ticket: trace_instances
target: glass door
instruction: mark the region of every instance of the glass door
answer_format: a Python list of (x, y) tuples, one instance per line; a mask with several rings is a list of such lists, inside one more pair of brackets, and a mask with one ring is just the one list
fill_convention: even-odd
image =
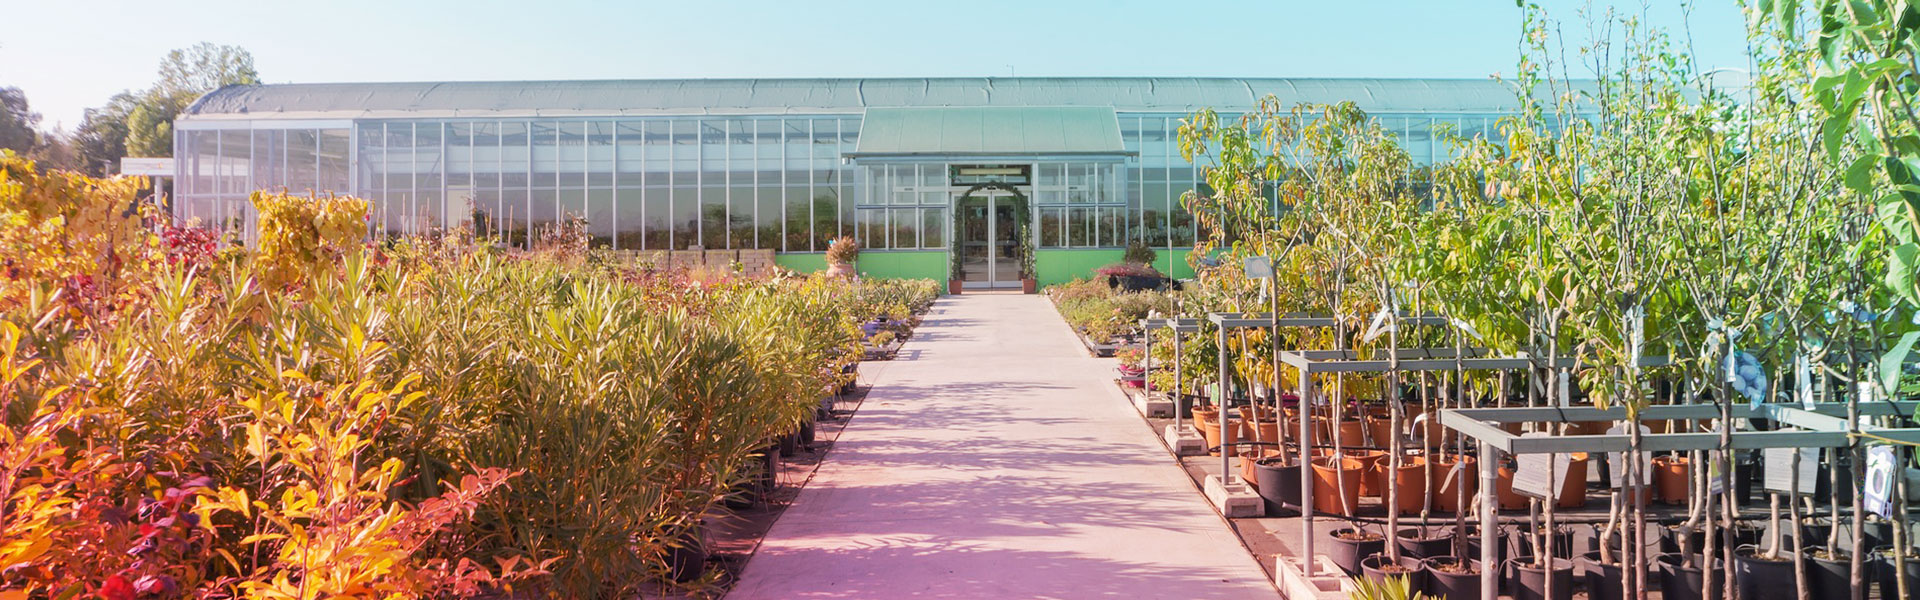
[(963, 287), (969, 289), (996, 288), (1020, 287), (1018, 252), (1020, 248), (1017, 240), (1018, 222), (1014, 198), (1005, 192), (996, 190), (979, 190), (962, 204), (958, 216), (963, 220), (956, 231), (960, 244)]

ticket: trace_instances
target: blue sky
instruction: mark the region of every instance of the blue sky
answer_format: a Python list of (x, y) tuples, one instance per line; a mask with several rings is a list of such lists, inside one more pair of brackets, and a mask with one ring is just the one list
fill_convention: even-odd
[[(21, 86), (37, 112), (69, 129), (79, 121), (82, 109), (102, 104), (115, 91), (148, 86), (165, 51), (206, 41), (246, 47), (267, 82), (846, 76), (1245, 76), (1478, 77), (1513, 72), (1521, 13), (1510, 0), (1357, 1), (1353, 0), (1134, 1), (992, 0), (907, 1), (640, 1), (204, 0), (6, 0), (9, 21), (0, 40), (0, 86)], [(1741, 14), (1734, 0), (1702, 0), (1689, 18), (1695, 50), (1706, 68), (1745, 66)], [(1543, 1), (1568, 32), (1585, 31), (1580, 1)], [(1647, 21), (1676, 31), (1682, 25), (1680, 2), (1653, 0)], [(1639, 2), (1617, 2), (1625, 10), (1641, 12)]]

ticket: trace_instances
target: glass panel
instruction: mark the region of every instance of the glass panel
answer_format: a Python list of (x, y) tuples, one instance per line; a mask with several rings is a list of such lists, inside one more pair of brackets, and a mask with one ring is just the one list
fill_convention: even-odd
[(346, 129), (320, 130), (319, 165), (320, 171), (317, 183), (321, 191), (331, 191), (341, 195), (350, 192), (348, 160), (350, 144), (350, 135)]
[(897, 209), (889, 209), (889, 223), (892, 230), (892, 240), (894, 248), (909, 249), (920, 247), (919, 230), (920, 222), (919, 209)]
[(1094, 209), (1087, 207), (1075, 207), (1068, 208), (1067, 238), (1069, 247), (1087, 247), (1093, 245), (1094, 225)]
[(1039, 209), (1040, 219), (1038, 226), (1040, 237), (1038, 247), (1049, 248), (1058, 248), (1065, 247), (1064, 238), (1064, 209), (1057, 207), (1048, 208), (1044, 207)]
[(747, 120), (728, 121), (729, 139), (726, 150), (730, 153), (727, 189), (730, 214), (729, 219), (730, 247), (738, 249), (749, 249), (759, 247), (756, 232), (756, 212), (758, 205), (755, 198), (757, 192), (755, 168), (757, 164), (755, 160), (757, 149), (753, 141), (757, 121)]
[(785, 204), (784, 215), (786, 222), (784, 249), (789, 252), (824, 251), (824, 247), (814, 249), (811, 227), (811, 195), (810, 180), (814, 171), (806, 167), (810, 150), (811, 122), (804, 119), (787, 119), (780, 122), (783, 135), (782, 152), (782, 172)]
[(993, 268), (993, 279), (996, 284), (1019, 281), (1018, 269), (1017, 214), (1012, 197), (995, 197), (992, 201), (994, 222), (992, 234)]
[(992, 204), (990, 199), (985, 201), (973, 200), (966, 203), (959, 209), (961, 217), (956, 234), (961, 236), (962, 268), (962, 281), (968, 283), (985, 284), (991, 282), (989, 239), (989, 209)]
[(1124, 209), (1119, 207), (1108, 207), (1104, 206), (1098, 208), (1098, 245), (1104, 247), (1124, 247), (1125, 224)]
[(931, 249), (946, 249), (945, 230), (945, 208), (921, 208), (921, 247)]
[(594, 189), (586, 192), (586, 215), (589, 233), (591, 236), (590, 247), (611, 247), (614, 241), (615, 228), (614, 219), (613, 191), (609, 189)]
[(887, 249), (891, 247), (889, 243), (885, 209), (861, 209), (859, 213), (859, 221), (857, 229), (862, 246), (866, 249)]

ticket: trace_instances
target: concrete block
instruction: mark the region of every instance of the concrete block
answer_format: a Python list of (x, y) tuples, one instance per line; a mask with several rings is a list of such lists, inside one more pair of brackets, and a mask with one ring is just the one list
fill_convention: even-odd
[(1169, 418), (1173, 416), (1174, 405), (1172, 400), (1155, 394), (1145, 393), (1130, 393), (1135, 406), (1144, 416), (1151, 418)]
[(1324, 555), (1311, 557), (1314, 562), (1314, 577), (1305, 576), (1298, 557), (1280, 555), (1275, 557), (1275, 584), (1285, 598), (1308, 600), (1343, 600), (1349, 597), (1352, 583), (1332, 560)]
[(728, 270), (738, 257), (737, 251), (729, 250), (706, 250), (703, 258), (705, 266), (710, 269), (717, 270)]
[(1265, 501), (1250, 487), (1243, 482), (1223, 483), (1220, 477), (1213, 475), (1208, 475), (1203, 485), (1205, 494), (1223, 516), (1230, 518), (1257, 518), (1265, 515)]
[(1206, 446), (1204, 438), (1194, 429), (1190, 421), (1177, 428), (1173, 425), (1169, 425), (1164, 429), (1163, 438), (1168, 448), (1177, 456), (1183, 457), (1190, 456), (1201, 456), (1206, 454)]

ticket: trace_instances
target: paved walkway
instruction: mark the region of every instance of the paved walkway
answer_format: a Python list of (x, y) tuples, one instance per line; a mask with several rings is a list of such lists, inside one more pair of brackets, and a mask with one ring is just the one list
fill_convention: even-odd
[(863, 364), (863, 377), (875, 387), (810, 484), (774, 526), (729, 597), (733, 600), (812, 598), (1175, 598), (1184, 599), (1277, 598), (1264, 573), (1110, 381), (1112, 360), (1089, 358), (1043, 296), (968, 295), (939, 301), (895, 362)]

